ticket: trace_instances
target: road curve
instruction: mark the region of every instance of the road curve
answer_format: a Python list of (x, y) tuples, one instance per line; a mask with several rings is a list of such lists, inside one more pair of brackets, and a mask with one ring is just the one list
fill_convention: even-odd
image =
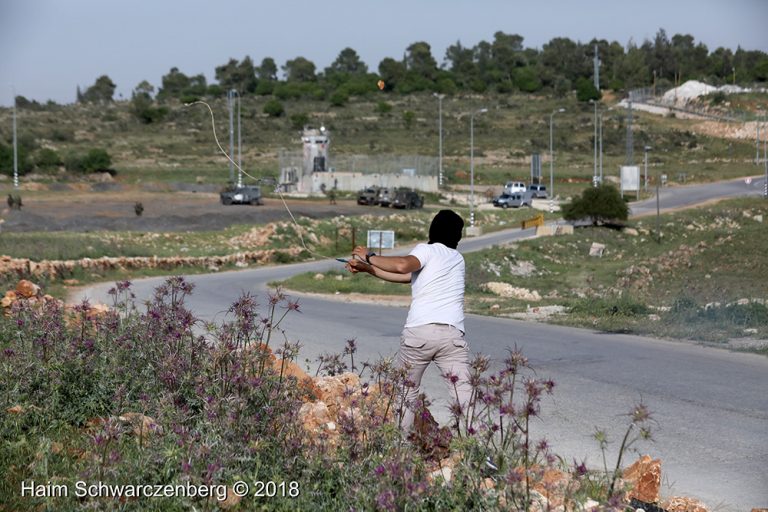
[[(640, 451), (663, 459), (663, 495), (681, 494), (696, 497), (718, 510), (747, 510), (768, 505), (768, 358), (753, 354), (737, 353), (685, 343), (489, 317), (469, 315), (466, 322), (471, 349), (501, 361), (510, 347), (520, 347), (540, 376), (551, 378), (557, 383), (554, 396), (545, 402), (536, 437), (547, 437), (555, 452), (570, 459), (586, 459), (591, 466), (602, 467), (600, 451), (591, 437), (596, 427), (605, 429), (612, 441), (608, 463), (615, 462), (616, 448), (627, 425), (626, 413), (641, 399), (652, 410), (657, 426), (654, 433), (655, 443), (639, 446)], [(358, 360), (394, 355), (407, 309), (302, 296), (300, 302), (301, 313), (288, 315), (285, 325), (288, 337), (304, 344), (300, 358), (312, 361), (323, 352), (341, 352), (346, 339), (356, 338), (359, 349)], [(267, 293), (269, 282), (283, 279), (300, 272), (321, 272), (342, 265), (330, 260), (189, 277), (196, 287), (188, 305), (201, 319), (222, 320), (229, 304), (242, 292)], [(462, 241), (459, 248), (466, 252), (531, 236), (532, 231), (509, 230)], [(445, 419), (446, 390), (434, 369), (425, 376), (425, 390), (437, 402), (434, 407), (438, 419)], [(99, 285), (81, 291), (76, 298), (106, 302), (108, 285)], [(138, 298), (146, 298), (163, 278), (136, 280), (133, 288)], [(712, 192), (696, 190), (699, 200)], [(695, 190), (687, 187), (677, 187), (670, 197), (675, 197), (681, 189)]]

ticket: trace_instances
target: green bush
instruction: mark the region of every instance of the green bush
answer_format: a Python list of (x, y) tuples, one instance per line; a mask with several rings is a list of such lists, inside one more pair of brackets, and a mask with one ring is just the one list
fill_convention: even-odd
[(112, 173), (114, 172), (110, 167), (112, 162), (111, 157), (106, 150), (97, 148), (98, 149), (91, 149), (88, 153), (84, 155), (77, 153), (70, 153), (64, 160), (64, 164), (68, 171), (86, 173), (105, 171)]
[(57, 167), (63, 163), (61, 156), (54, 150), (49, 148), (42, 148), (38, 153), (35, 159), (35, 163), (36, 167), (43, 169), (49, 169)]
[(309, 122), (309, 115), (305, 113), (297, 113), (290, 116), (291, 125), (293, 129), (300, 130), (304, 128)]
[(332, 106), (339, 107), (343, 107), (348, 102), (349, 98), (349, 93), (345, 89), (339, 88), (330, 96), (329, 100)]
[(375, 111), (379, 114), (389, 114), (392, 110), (392, 105), (389, 103), (385, 101), (381, 101), (376, 104)]
[(416, 118), (415, 112), (409, 110), (405, 110), (402, 115), (403, 121), (405, 128), (409, 130), (413, 128)]
[(263, 108), (263, 112), (271, 117), (275, 118), (279, 117), (283, 115), (285, 111), (282, 103), (276, 99), (271, 99), (273, 100), (268, 101)]

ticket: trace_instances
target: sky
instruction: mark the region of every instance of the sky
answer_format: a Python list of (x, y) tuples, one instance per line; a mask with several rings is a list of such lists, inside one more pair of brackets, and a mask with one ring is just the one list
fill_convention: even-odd
[(115, 97), (129, 98), (134, 87), (145, 79), (156, 87), (173, 66), (189, 76), (203, 73), (210, 83), (215, 81), (215, 67), (249, 55), (258, 66), (264, 57), (272, 57), (279, 66), (299, 55), (313, 61), (319, 72), (333, 62), (344, 47), (353, 47), (372, 72), (385, 57), (401, 58), (406, 48), (416, 41), (427, 41), (439, 65), (443, 62), (446, 48), (458, 41), (468, 48), (483, 40), (491, 42), (496, 31), (524, 36), (524, 47), (539, 48), (554, 37), (567, 37), (585, 43), (595, 38), (622, 43), (650, 41), (661, 27), (668, 35), (689, 34), (712, 50), (721, 47), (768, 51), (768, 0), (524, 0), (326, 0), (321, 2), (304, 0), (161, 0), (0, 0), (0, 106), (11, 106), (14, 92), (31, 100), (73, 103), (78, 85), (83, 91), (106, 73), (117, 85)]

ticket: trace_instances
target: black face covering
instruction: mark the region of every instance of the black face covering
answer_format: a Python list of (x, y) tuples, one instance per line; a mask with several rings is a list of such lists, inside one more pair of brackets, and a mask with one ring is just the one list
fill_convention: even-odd
[(459, 241), (461, 240), (464, 222), (460, 216), (451, 210), (442, 210), (437, 213), (433, 219), (429, 229), (429, 244), (440, 243), (452, 249), (456, 249)]

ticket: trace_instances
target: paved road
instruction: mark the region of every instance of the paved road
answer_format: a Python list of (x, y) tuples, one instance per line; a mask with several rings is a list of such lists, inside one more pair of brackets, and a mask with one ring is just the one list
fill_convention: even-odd
[[(537, 434), (548, 439), (556, 452), (570, 459), (586, 459), (591, 466), (602, 466), (599, 449), (591, 437), (596, 427), (606, 429), (613, 442), (608, 461), (615, 461), (615, 450), (626, 425), (626, 414), (639, 399), (649, 406), (657, 422), (654, 444), (641, 445), (641, 451), (663, 459), (663, 495), (683, 494), (696, 497), (721, 510), (748, 510), (754, 507), (768, 507), (768, 371), (768, 357), (731, 352), (684, 343), (470, 315), (466, 326), (472, 350), (501, 360), (509, 347), (520, 346), (542, 377), (552, 378), (558, 384), (554, 397), (546, 402)], [(289, 315), (285, 325), (289, 338), (303, 342), (302, 358), (312, 361), (323, 352), (340, 352), (349, 337), (358, 340), (359, 360), (394, 355), (407, 310), (402, 308), (324, 300), (312, 297), (301, 297), (301, 313)], [(190, 277), (197, 287), (189, 305), (202, 319), (222, 319), (227, 306), (244, 290), (264, 295), (269, 281), (283, 279), (298, 272), (316, 272), (341, 266), (335, 260)], [(460, 250), (467, 251), (528, 236), (533, 233), (511, 230), (461, 242)], [(448, 395), (434, 370), (425, 377), (426, 392), (437, 401), (434, 409), (439, 419), (445, 419), (444, 403)], [(135, 286), (138, 297), (146, 297), (161, 278), (138, 281)], [(87, 289), (82, 295), (103, 301), (106, 285)], [(670, 197), (675, 197), (682, 188), (676, 188)]]
[[(749, 185), (742, 179), (697, 185), (678, 187), (665, 187), (660, 190), (659, 199), (659, 205), (662, 211), (684, 208), (714, 200), (744, 196), (761, 196), (764, 192), (765, 176), (760, 176), (752, 177)], [(656, 213), (656, 197), (632, 204), (631, 209), (633, 216), (642, 216)]]

